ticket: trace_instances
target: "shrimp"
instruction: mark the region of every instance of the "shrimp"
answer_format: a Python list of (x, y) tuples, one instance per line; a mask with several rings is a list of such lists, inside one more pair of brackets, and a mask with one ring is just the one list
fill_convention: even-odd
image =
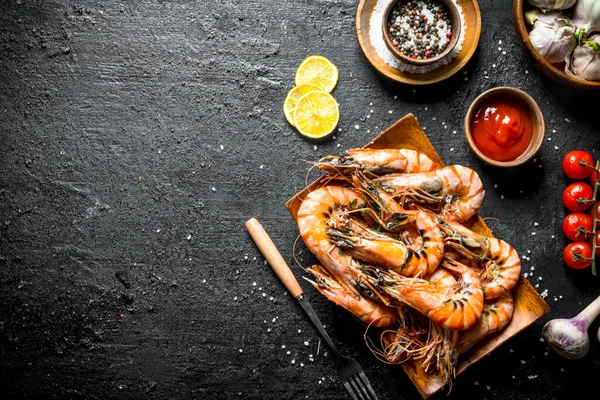
[(347, 310), (363, 322), (376, 327), (384, 327), (392, 325), (397, 321), (398, 314), (396, 308), (383, 305), (367, 297), (363, 296), (358, 297), (350, 295), (345, 287), (318, 265), (314, 265), (307, 270), (315, 277), (315, 281), (307, 279), (315, 288), (331, 301)]
[(357, 282), (356, 263), (352, 257), (342, 251), (332, 243), (327, 232), (329, 230), (328, 221), (335, 209), (341, 212), (350, 213), (361, 210), (366, 204), (359, 194), (350, 188), (339, 186), (325, 186), (308, 193), (297, 211), (297, 222), (300, 234), (307, 247), (333, 276), (347, 287), (349, 292), (355, 296), (360, 295), (356, 289)]
[(446, 236), (445, 241), (446, 247), (453, 249), (476, 264), (481, 267), (480, 278), (486, 299), (491, 299), (499, 296), (511, 290), (519, 280), (521, 272), (521, 262), (518, 253), (511, 245), (504, 241), (496, 238), (483, 236), (459, 224), (448, 222), (438, 217), (437, 222)]
[(327, 156), (322, 158), (317, 164), (319, 168), (330, 173), (339, 174), (343, 174), (347, 171), (353, 171), (358, 170), (372, 173), (376, 175), (380, 175), (388, 173), (409, 173), (433, 171), (438, 168), (438, 164), (424, 154), (414, 150), (408, 149), (370, 149), (362, 148), (360, 149), (352, 149), (346, 150), (345, 154), (340, 156)]
[(395, 239), (386, 234), (373, 230), (360, 220), (353, 218), (348, 218), (345, 214), (333, 211), (331, 227), (327, 232), (332, 242), (348, 254), (365, 262), (375, 264), (403, 275), (413, 277), (428, 274), (435, 270), (440, 263), (444, 253), (444, 243), (441, 231), (433, 218), (423, 211), (417, 210), (407, 212), (414, 223), (414, 233), (405, 235), (404, 241)]
[(502, 295), (494, 299), (486, 299), (484, 303), (482, 314), (478, 323), (471, 328), (461, 333), (458, 345), (458, 353), (463, 354), (470, 349), (479, 341), (486, 336), (499, 331), (505, 327), (512, 319), (514, 308), (514, 301), (511, 292), (504, 292)]
[(442, 327), (451, 330), (465, 330), (477, 323), (483, 308), (483, 293), (480, 281), (476, 271), (456, 261), (444, 260), (441, 265), (461, 277), (455, 284), (447, 288), (438, 286), (424, 279), (404, 277), (392, 271), (380, 270), (372, 266), (361, 266), (360, 271), (364, 278), (376, 288), (381, 290), (391, 297), (414, 308)]
[(403, 202), (408, 200), (439, 208), (439, 212), (445, 219), (457, 222), (464, 222), (476, 214), (483, 201), (485, 193), (481, 179), (474, 170), (460, 165), (453, 165), (429, 172), (405, 174), (389, 174), (373, 180), (386, 191)]
[[(443, 341), (440, 328), (424, 316), (413, 309), (404, 304), (399, 304), (398, 309), (399, 319), (398, 317), (399, 327), (395, 330), (387, 330), (383, 332), (381, 336), (382, 350), (375, 355), (382, 356), (386, 362), (394, 364), (401, 363), (412, 357), (417, 360), (436, 357), (431, 353), (436, 350)], [(456, 284), (456, 280), (452, 274), (445, 268), (441, 267), (423, 278), (439, 287), (446, 288)]]

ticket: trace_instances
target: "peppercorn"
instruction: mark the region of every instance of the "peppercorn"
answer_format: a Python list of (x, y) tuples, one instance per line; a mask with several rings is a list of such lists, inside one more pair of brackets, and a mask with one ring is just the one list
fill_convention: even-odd
[[(402, 53), (412, 58), (421, 59), (435, 57), (446, 49), (452, 35), (450, 19), (444, 6), (436, 1), (426, 0), (412, 0), (407, 2), (401, 0), (393, 7), (386, 25), (390, 36), (395, 41), (394, 46), (402, 49)], [(433, 14), (433, 18), (426, 17)]]

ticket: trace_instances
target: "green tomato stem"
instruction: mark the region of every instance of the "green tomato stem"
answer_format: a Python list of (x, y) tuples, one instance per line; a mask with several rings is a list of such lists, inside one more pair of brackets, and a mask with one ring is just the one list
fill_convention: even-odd
[(580, 165), (585, 166), (590, 168), (595, 169), (594, 165), (590, 164), (586, 162), (581, 159), (579, 159), (578, 162)]
[[(593, 224), (592, 247), (592, 260), (591, 269), (592, 275), (596, 276), (596, 271), (595, 260), (597, 245), (596, 240), (597, 226), (597, 218), (598, 218), (596, 205), (594, 202), (593, 209)], [(598, 186), (599, 185), (598, 180), (598, 176), (596, 175), (594, 187), (593, 198), (595, 203), (597, 198)], [(596, 163), (595, 171), (592, 173), (597, 174), (597, 173), (600, 167), (600, 159)]]

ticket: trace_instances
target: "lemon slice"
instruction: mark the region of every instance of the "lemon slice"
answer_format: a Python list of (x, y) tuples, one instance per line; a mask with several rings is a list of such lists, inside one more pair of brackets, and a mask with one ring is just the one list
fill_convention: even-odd
[(339, 120), (339, 110), (337, 102), (331, 94), (321, 91), (314, 91), (306, 94), (299, 99), (295, 108), (293, 115), (294, 124), (297, 130), (304, 136), (311, 139), (321, 139), (327, 137), (335, 128)]
[(313, 55), (305, 59), (300, 65), (295, 76), (295, 82), (296, 86), (304, 84), (313, 84), (321, 87), (324, 91), (329, 93), (332, 92), (336, 85), (338, 80), (338, 69), (332, 62), (323, 56)]
[(318, 86), (310, 84), (303, 84), (305, 85), (296, 86), (289, 91), (286, 98), (284, 102), (283, 109), (285, 116), (288, 122), (293, 126), (295, 126), (293, 119), (293, 114), (297, 103), (300, 98), (306, 94), (310, 92), (317, 91), (322, 91), (322, 88)]

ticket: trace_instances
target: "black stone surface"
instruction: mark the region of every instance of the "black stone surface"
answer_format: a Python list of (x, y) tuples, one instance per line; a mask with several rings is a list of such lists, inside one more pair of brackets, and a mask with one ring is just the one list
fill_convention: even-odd
[[(523, 271), (551, 305), (551, 312), (456, 379), (451, 389), (434, 396), (439, 399), (566, 399), (596, 389), (599, 364), (598, 321), (589, 328), (591, 348), (584, 360), (564, 361), (540, 340), (542, 324), (552, 318), (573, 316), (600, 293), (598, 280), (588, 271), (573, 272), (562, 263), (562, 190), (570, 182), (561, 172), (561, 158), (571, 149), (582, 148), (599, 157), (598, 93), (580, 93), (543, 78), (524, 53), (514, 31), (511, 1), (480, 0), (483, 24), (479, 49), (471, 63), (454, 78), (433, 87), (396, 87), (381, 79), (362, 53), (355, 34), (356, 1), (127, 1), (5, 0), (0, 5), (0, 398), (100, 399), (348, 399), (315, 330), (266, 264), (244, 228), (245, 220), (257, 216), (299, 278), (304, 274), (292, 255), (298, 231), (283, 203), (305, 186), (308, 161), (363, 145), (406, 113), (415, 113), (443, 160), (476, 168), (486, 185), (486, 198), (480, 211), (497, 236), (513, 244), (523, 257)], [(501, 174), (480, 164), (470, 153), (462, 136), (462, 120), (471, 101), (482, 91), (502, 84), (524, 89), (538, 101), (546, 119), (546, 139), (536, 161), (524, 170)], [(302, 139), (285, 121), (281, 107), (298, 65), (309, 54), (327, 55), (339, 68), (340, 78), (334, 94), (341, 108), (340, 131), (335, 140), (316, 146)], [(364, 327), (303, 281), (301, 283), (339, 349), (360, 361), (381, 399), (420, 399), (400, 367), (379, 363), (363, 343)], [(300, 242), (295, 255), (305, 266), (314, 261)]]

